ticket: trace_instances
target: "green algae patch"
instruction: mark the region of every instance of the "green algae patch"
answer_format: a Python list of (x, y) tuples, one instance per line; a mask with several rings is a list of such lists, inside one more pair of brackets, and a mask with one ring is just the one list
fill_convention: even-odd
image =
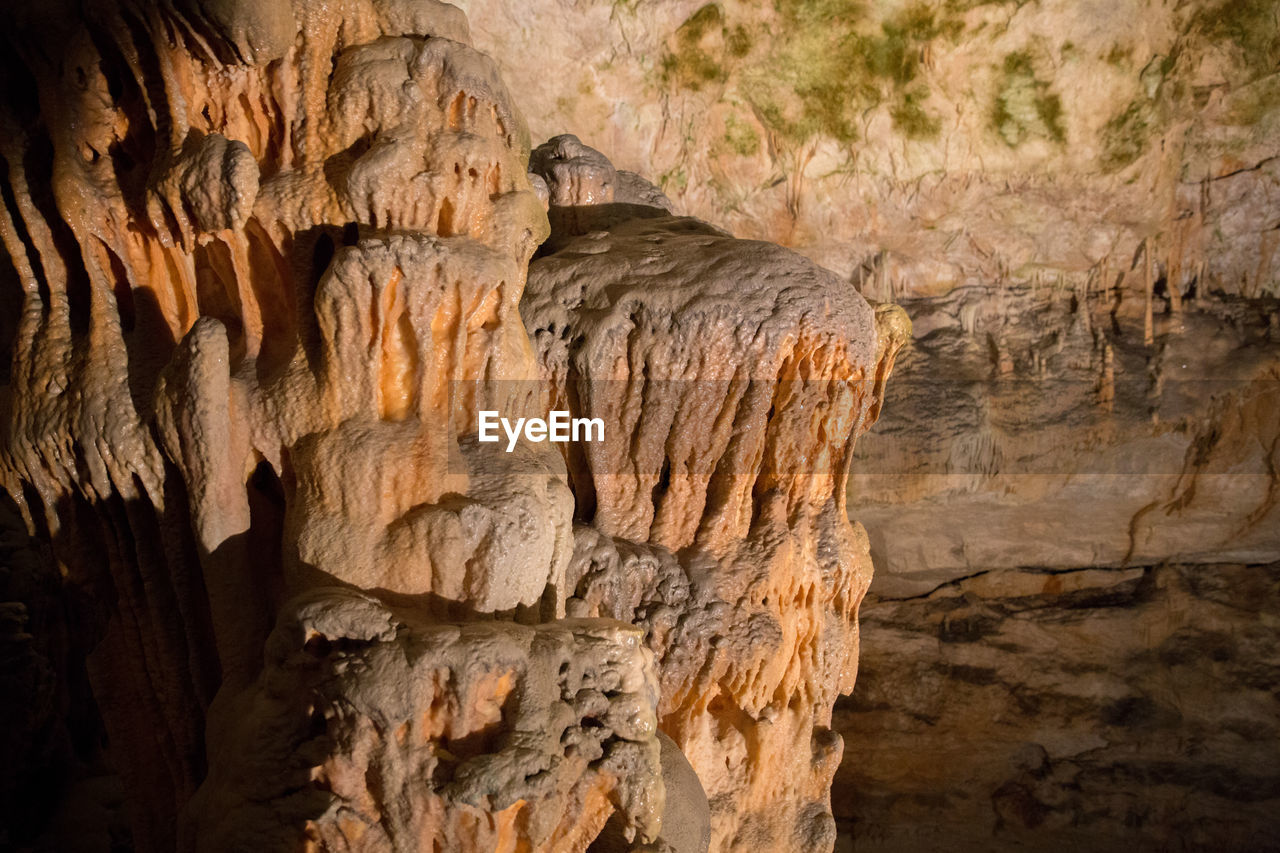
[(1229, 44), (1238, 50), (1250, 79), (1256, 79), (1275, 72), (1280, 65), (1280, 7), (1275, 0), (1223, 0), (1217, 4), (1203, 9), (1196, 15), (1194, 23), (1209, 39)]
[[(661, 83), (665, 88), (695, 92), (729, 85), (746, 102), (773, 142), (792, 150), (818, 137), (827, 137), (847, 146), (857, 141), (868, 112), (886, 108), (895, 127), (908, 139), (926, 139), (938, 136), (942, 123), (926, 106), (931, 91), (921, 80), (928, 43), (939, 38), (956, 39), (965, 26), (960, 18), (939, 5), (916, 1), (881, 16), (862, 0), (772, 0), (772, 5), (725, 6), (717, 2), (703, 4), (672, 33), (660, 62)], [(759, 150), (758, 130), (739, 122), (739, 127), (727, 127), (721, 147), (743, 154)]]
[(1010, 5), (1020, 8), (1032, 0), (946, 0), (944, 7), (946, 11), (954, 15), (960, 15), (973, 9), (985, 6), (999, 6)]
[(724, 35), (724, 12), (718, 4), (712, 3), (701, 7), (678, 28), (674, 37), (674, 47), (664, 54), (661, 62), (663, 82), (698, 92), (706, 84), (726, 81), (729, 72), (723, 62), (723, 55), (726, 51)]
[(1064, 116), (1060, 97), (1052, 91), (1049, 83), (1037, 77), (1031, 55), (1026, 51), (1017, 51), (1007, 55), (1003, 61), (1002, 72), (993, 105), (991, 122), (994, 129), (1009, 146), (1016, 147), (1031, 138), (1040, 137), (1060, 144), (1065, 142)]
[(912, 3), (877, 22), (862, 3), (851, 0), (775, 0), (778, 30), (772, 34), (773, 49), (744, 73), (745, 95), (763, 124), (784, 143), (798, 146), (817, 136), (826, 136), (848, 145), (858, 139), (858, 129), (866, 112), (886, 105), (896, 127), (911, 139), (936, 137), (941, 123), (924, 105), (930, 90), (920, 83), (926, 44), (940, 37), (955, 37), (963, 25), (959, 20), (939, 13), (930, 4)]
[(858, 30), (867, 24), (864, 4), (851, 0), (816, 0), (812, 2), (777, 0), (775, 7), (777, 18), (767, 54), (756, 58), (743, 72), (743, 93), (761, 122), (785, 144), (799, 145), (820, 134), (848, 144), (858, 139), (857, 120), (860, 113), (877, 102), (877, 94), (859, 56), (862, 37)]
[(925, 109), (923, 105), (929, 94), (929, 90), (924, 87), (917, 87), (904, 93), (901, 100), (891, 106), (890, 112), (895, 128), (911, 139), (934, 139), (939, 135), (941, 128), (941, 121)]
[(724, 143), (727, 149), (740, 156), (751, 156), (759, 152), (761, 141), (759, 135), (753, 127), (731, 114), (726, 118), (725, 124)]
[(1138, 99), (1130, 103), (1126, 108), (1109, 119), (1102, 131), (1103, 152), (1100, 161), (1106, 171), (1113, 172), (1124, 168), (1136, 161), (1147, 151), (1153, 132), (1154, 117), (1152, 107), (1147, 101)]
[(1132, 62), (1133, 46), (1115, 42), (1105, 56), (1103, 57), (1105, 62), (1114, 67), (1121, 68), (1128, 66)]

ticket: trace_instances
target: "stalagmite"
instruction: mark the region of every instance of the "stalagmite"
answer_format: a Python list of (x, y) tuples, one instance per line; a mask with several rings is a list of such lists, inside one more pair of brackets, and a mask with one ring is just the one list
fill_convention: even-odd
[(1115, 379), (1114, 350), (1110, 343), (1103, 344), (1101, 375), (1098, 396), (1098, 402), (1105, 410), (1110, 411), (1114, 409), (1115, 393)]
[(590, 506), (589, 527), (579, 530), (569, 575), (570, 613), (647, 623), (663, 686), (658, 718), (689, 758), (711, 801), (712, 850), (825, 850), (835, 841), (828, 803), (830, 782), (841, 755), (840, 738), (828, 729), (833, 699), (851, 688), (856, 666), (856, 612), (871, 572), (865, 534), (847, 521), (843, 490), (853, 438), (874, 420), (889, 368), (910, 327), (899, 308), (875, 312), (832, 274), (769, 244), (734, 240), (716, 229), (655, 207), (614, 211), (587, 187), (610, 185), (601, 158), (578, 155), (567, 170), (562, 159), (542, 173), (553, 198), (573, 207), (578, 234), (563, 234), (559, 250), (534, 262), (522, 309), (554, 398), (610, 424), (604, 442), (574, 448), (567, 460), (575, 495)]
[[(73, 625), (129, 804), (136, 851), (584, 851), (594, 840), (642, 851), (831, 850), (835, 835), (828, 794), (842, 745), (829, 726), (834, 699), (854, 686), (858, 607), (871, 575), (866, 534), (846, 517), (845, 486), (854, 439), (874, 422), (908, 325), (898, 309), (874, 309), (840, 278), (789, 252), (674, 215), (661, 191), (569, 137), (531, 155), (526, 125), (490, 58), (472, 48), (465, 16), (437, 0), (113, 2), (79, 5), (70, 1), (17, 6), (3, 57), (4, 244), (14, 274), (3, 279), (7, 365), (0, 430), (0, 482), (33, 536), (47, 537), (57, 569), (102, 616)], [(478, 440), (480, 415), (545, 418), (553, 408), (605, 422), (604, 440), (495, 446)]]

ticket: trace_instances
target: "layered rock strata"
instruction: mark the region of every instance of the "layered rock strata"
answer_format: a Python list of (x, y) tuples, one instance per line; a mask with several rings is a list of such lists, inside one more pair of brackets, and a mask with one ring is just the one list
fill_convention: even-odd
[(869, 598), (863, 608), (864, 643), (858, 690), (836, 713), (836, 727), (845, 733), (875, 732), (876, 738), (851, 737), (834, 791), (834, 806), (857, 851), (905, 851), (942, 847), (953, 850), (1271, 850), (1280, 827), (1276, 701), (1280, 680), (1276, 635), (1279, 568), (1274, 564), (1154, 565), (1118, 570), (992, 571), (953, 581), (924, 596)]
[(1145, 343), (1142, 305), (1115, 303), (1106, 292), (1083, 290), (1069, 297), (1045, 288), (995, 294), (988, 288), (910, 303), (919, 336), (903, 357), (878, 430), (860, 443), (850, 482), (851, 511), (866, 520), (879, 573), (865, 612), (879, 640), (865, 642), (860, 695), (836, 713), (836, 726), (853, 745), (835, 787), (836, 811), (857, 850), (912, 850), (942, 844), (957, 850), (1179, 847), (1192, 850), (1266, 850), (1276, 833), (1272, 711), (1280, 680), (1270, 635), (1280, 534), (1276, 510), (1280, 374), (1273, 305), (1206, 295), (1184, 301), (1177, 312), (1160, 299), (1150, 343)]
[(1069, 294), (1031, 287), (997, 293), (985, 287), (934, 299), (909, 300), (917, 337), (903, 356), (881, 423), (858, 447), (850, 481), (850, 505), (871, 531), (882, 595), (922, 594), (948, 581), (982, 571), (1039, 567), (1058, 569), (1230, 561), (1261, 563), (1280, 559), (1280, 518), (1276, 504), (1280, 440), (1280, 346), (1273, 309), (1264, 304), (1208, 296), (1186, 301), (1176, 314), (1163, 301), (1152, 342), (1144, 345), (1142, 307), (1112, 301), (1105, 292), (1085, 289)]

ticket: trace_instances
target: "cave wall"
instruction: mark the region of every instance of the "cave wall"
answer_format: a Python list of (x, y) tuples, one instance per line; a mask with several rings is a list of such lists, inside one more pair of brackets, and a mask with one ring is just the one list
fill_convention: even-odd
[(914, 324), (878, 424), (857, 446), (849, 486), (849, 512), (867, 527), (877, 574), (865, 603), (860, 686), (834, 720), (850, 745), (835, 786), (834, 809), (853, 849), (1246, 849), (1274, 845), (1276, 655), (1266, 639), (1277, 594), (1280, 295), (1280, 7), (1268, 2), (662, 2), (467, 2), (478, 35), (508, 67), (550, 53), (556, 83), (526, 81), (545, 131), (568, 129), (659, 184), (677, 208), (798, 249), (839, 273), (852, 289), (905, 307)]
[(534, 137), (570, 129), (623, 167), (652, 177), (681, 209), (727, 226), (735, 233), (793, 245), (882, 298), (937, 297), (967, 284), (1065, 278), (1073, 288), (1091, 277), (1109, 289), (1123, 272), (1141, 296), (1144, 269), (1131, 270), (1135, 252), (1151, 237), (1157, 277), (1251, 298), (1275, 293), (1273, 141), (1280, 115), (1276, 8), (1269, 2), (945, 2), (676, 2), (509, 3), (504, 0), (466, 0), (478, 41), (511, 70), (534, 58), (552, 69), (548, 78), (509, 78), (531, 105)]
[[(71, 765), (91, 775), (97, 830), (145, 849), (277, 845), (386, 845), (433, 838), (454, 846), (580, 849), (610, 830), (661, 843), (663, 800), (698, 805), (712, 850), (1174, 844), (1256, 848), (1273, 834), (1275, 650), (1267, 638), (1276, 598), (1280, 200), (1277, 8), (1268, 2), (1125, 3), (471, 2), (300, 2), (242, 9), (238, 3), (16, 4), (3, 58), (4, 260), (0, 267), (3, 420), (5, 682), (35, 701), (6, 704), (9, 792), (36, 780), (9, 811), (31, 826), (47, 820)], [(491, 460), (466, 440), (480, 406), (538, 412), (555, 401), (624, 428), (614, 443)], [(831, 709), (853, 685), (861, 645), (863, 691)]]
[(947, 584), (925, 595), (869, 599), (861, 616), (864, 641), (857, 691), (837, 712), (835, 724), (850, 743), (834, 789), (834, 809), (856, 850), (909, 850), (944, 846), (951, 850), (1271, 850), (1276, 846), (1280, 781), (1277, 766), (1277, 564), (1171, 564), (1123, 569), (1024, 569), (987, 572)]
[[(4, 355), (0, 433), (4, 671), (4, 793), (36, 779), (26, 795), (6, 802), (0, 845), (42, 850), (323, 851), (830, 851), (837, 837), (829, 790), (844, 748), (830, 715), (856, 680), (859, 606), (872, 576), (868, 536), (848, 515), (846, 486), (856, 440), (875, 422), (909, 324), (900, 308), (873, 304), (809, 258), (678, 214), (660, 189), (568, 135), (532, 148), (521, 107), (455, 7), (435, 0), (175, 0), (15, 4), (0, 55)], [(553, 442), (530, 427), (503, 447), (484, 438), (485, 418), (544, 419), (554, 410), (608, 425), (598, 435)]]

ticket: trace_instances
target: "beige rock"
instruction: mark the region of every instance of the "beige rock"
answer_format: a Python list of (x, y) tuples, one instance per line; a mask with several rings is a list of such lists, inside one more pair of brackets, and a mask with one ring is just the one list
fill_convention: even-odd
[[(892, 278), (900, 296), (932, 296), (970, 281), (1022, 283), (1039, 267), (1081, 280), (1105, 258), (1112, 272), (1126, 271), (1147, 237), (1158, 236), (1157, 268), (1187, 287), (1250, 296), (1277, 293), (1274, 205), (1267, 206), (1280, 112), (1274, 15), (1270, 4), (1198, 0), (1186, 3), (965, 2), (942, 5), (895, 0), (873, 4), (668, 0), (619, 3), (610, 0), (461, 0), (474, 24), (476, 43), (496, 57), (531, 120), (535, 139), (568, 132), (609, 154), (618, 167), (654, 177), (681, 211), (725, 226), (736, 235), (790, 245), (854, 282), (863, 266), (882, 255), (921, 273)], [(1216, 189), (1220, 179), (1249, 187), (1247, 203)], [(1141, 296), (1141, 275), (1129, 275), (1128, 290)]]
[[(540, 151), (531, 181), (529, 133), (493, 61), (474, 48), (462, 13), (434, 0), (298, 0), (287, 5), (218, 0), (120, 3), (28, 5), (13, 10), (0, 139), (6, 170), (0, 233), (13, 274), (0, 277), (6, 368), (0, 388), (0, 484), (43, 553), (38, 574), (96, 615), (70, 623), (71, 651), (59, 657), (22, 654), (24, 679), (44, 661), (82, 659), (129, 803), (133, 850), (584, 851), (610, 821), (612, 838), (637, 851), (830, 848), (834, 832), (826, 795), (841, 747), (828, 727), (834, 697), (853, 686), (857, 607), (870, 575), (865, 534), (847, 521), (844, 490), (853, 439), (874, 420), (905, 325), (802, 257), (674, 216), (660, 190), (567, 137)], [(509, 452), (477, 440), (480, 412), (540, 417), (554, 404), (609, 419), (607, 440), (562, 447), (528, 442)], [(529, 260), (550, 232), (547, 206), (558, 229), (533, 293), (522, 303)], [(20, 640), (24, 610), (4, 605), (4, 641)], [(638, 316), (645, 324), (631, 352), (622, 333)], [(657, 392), (669, 380), (692, 392), (669, 400)]]
[[(658, 736), (661, 746), (661, 758), (663, 781), (666, 795), (661, 842), (667, 845), (672, 853), (683, 853), (687, 851), (707, 851), (710, 840), (710, 815), (706, 795), (696, 774), (678, 746), (666, 735), (659, 730)], [(633, 844), (627, 840), (625, 823), (620, 814), (614, 814), (589, 849), (589, 853), (619, 853), (633, 849)]]
[[(606, 423), (604, 441), (568, 446), (566, 459), (581, 518), (567, 579), (570, 615), (617, 618), (642, 625), (658, 658), (662, 688), (659, 723), (688, 757), (710, 802), (711, 850), (827, 850), (835, 840), (827, 793), (843, 747), (829, 725), (832, 702), (851, 688), (856, 670), (857, 608), (872, 573), (864, 533), (845, 513), (844, 486), (853, 441), (871, 422), (907, 323), (898, 310), (877, 313), (851, 289), (800, 256), (767, 244), (736, 240), (702, 223), (650, 208), (637, 217), (607, 202), (570, 219), (558, 218), (553, 189), (552, 222), (587, 232), (552, 235), (556, 250), (533, 263), (522, 311), (551, 387), (552, 404)], [(547, 185), (586, 187), (604, 171), (595, 157), (580, 153), (572, 161), (554, 160)], [(574, 191), (569, 200), (578, 208), (588, 199)]]
[(656, 836), (663, 794), (655, 714), (657, 686), (651, 657), (637, 628), (599, 621), (552, 623), (534, 628), (499, 622), (453, 625), (407, 620), (369, 596), (320, 587), (285, 605), (266, 647), (267, 663), (252, 689), (225, 699), (209, 735), (211, 754), (222, 755), (193, 801), (188, 843), (197, 851), (338, 850), (583, 850), (600, 829), (614, 804), (637, 844)]
[[(1280, 558), (1276, 510), (1277, 334), (1280, 77), (1275, 4), (1244, 2), (983, 3), (833, 2), (466, 0), (477, 42), (511, 70), (538, 59), (546, 75), (510, 78), (539, 138), (567, 132), (607, 152), (618, 166), (652, 176), (681, 212), (721, 224), (738, 237), (775, 240), (820, 261), (872, 300), (900, 302), (915, 323), (878, 424), (856, 447), (849, 485), (849, 512), (868, 529), (880, 596), (930, 596), (928, 604), (894, 603), (881, 653), (879, 682), (836, 727), (850, 746), (835, 798), (855, 849), (1097, 849), (1181, 845), (1197, 850), (1267, 846), (1271, 744), (1266, 726), (1216, 732), (1211, 699), (1178, 702), (1183, 725), (1164, 716), (1119, 738), (1084, 701), (1098, 666), (1138, 677), (1148, 638), (1114, 628), (1161, 621), (1146, 601), (1126, 597), (1076, 623), (1068, 592), (1040, 594), (1033, 637), (1021, 618), (961, 645), (932, 639), (939, 585), (958, 583), (968, 608), (1001, 610), (1009, 598), (992, 589), (1042, 568), (1121, 586), (1136, 567), (1185, 562), (1187, 577), (1223, 561), (1268, 565)], [(1180, 693), (1207, 696), (1210, 684), (1252, 715), (1272, 650), (1258, 647), (1258, 669), (1196, 666), (1170, 677)], [(1253, 629), (1253, 611), (1233, 619), (1197, 597), (1170, 594), (1170, 620), (1216, 619), (1233, 636)], [(1024, 759), (1006, 746), (1048, 740), (1059, 727), (1088, 752), (1077, 764)], [(1255, 567), (1231, 576), (1254, 592)], [(1094, 618), (1105, 640), (1088, 645)], [(1148, 693), (1162, 710), (1169, 696)]]
[[(562, 580), (571, 552), (572, 498), (558, 454), (527, 449), (507, 460), (479, 453), (472, 438), (478, 408), (506, 409), (504, 382), (537, 378), (537, 365), (517, 312), (528, 259), (548, 229), (544, 213), (526, 178), (527, 132), (490, 60), (467, 46), (463, 16), (443, 3), (354, 1), (264, 7), (227, 1), (188, 8), (101, 6), (91, 15), (28, 7), (15, 15), (23, 47), (5, 68), (35, 86), (39, 116), (11, 103), (4, 111), (9, 200), (0, 230), (18, 278), (4, 298), (21, 306), (10, 335), (0, 476), (33, 531), (47, 531), (65, 573), (105, 589), (106, 627), (84, 624), (94, 690), (132, 803), (135, 849), (259, 849), (255, 829), (298, 846), (306, 818), (321, 849), (417, 848), (464, 835), (480, 850), (523, 837), (539, 849), (582, 850), (617, 808), (644, 840), (656, 837), (662, 797), (654, 726), (629, 729), (637, 758), (586, 772), (584, 759), (538, 766), (550, 799), (518, 817), (520, 794), (501, 761), (470, 770), (469, 818), (439, 799), (399, 800), (413, 749), (362, 776), (345, 772), (367, 758), (386, 698), (414, 679), (408, 662), (384, 684), (357, 659), (341, 663), (364, 674), (326, 680), (328, 708), (364, 707), (331, 752), (298, 750), (289, 728), (307, 719), (305, 692), (318, 687), (263, 650), (273, 623), (293, 625), (286, 602), (306, 593), (312, 606), (346, 612), (352, 606), (335, 585), (371, 591), (366, 608), (398, 607), (408, 619), (502, 617), (531, 624), (563, 615)], [(510, 727), (553, 735), (551, 698), (532, 703), (534, 692), (555, 686), (537, 674), (530, 627), (497, 630), (516, 639), (489, 666), (531, 699), (517, 725), (515, 705), (492, 711)], [(543, 632), (585, 662), (589, 645), (627, 646), (612, 627), (584, 625)], [(395, 696), (404, 723), (451, 695), (470, 714), (473, 695), (425, 687)], [(331, 788), (352, 812), (302, 814), (330, 771)], [(637, 721), (653, 716), (657, 697), (640, 685), (623, 702)], [(652, 673), (637, 650), (620, 671), (646, 684)], [(465, 827), (507, 808), (508, 829)], [(304, 792), (291, 797), (282, 769), (302, 772)], [(487, 639), (464, 629), (462, 643), (478, 656)], [(380, 827), (358, 839), (348, 816)], [(513, 796), (498, 809), (485, 799), (500, 788)], [(396, 803), (423, 814), (390, 816)]]
[[(870, 531), (881, 594), (898, 596), (925, 592), (944, 582), (979, 571), (1029, 567), (1076, 568), (1224, 560), (1264, 562), (1280, 559), (1274, 496), (1280, 355), (1271, 336), (1266, 306), (1196, 300), (1179, 317), (1161, 316), (1153, 346), (1142, 345), (1142, 320), (1116, 308), (1109, 292), (1083, 291), (1068, 297), (1047, 288), (993, 294), (990, 288), (909, 302), (918, 336), (903, 355), (880, 423), (858, 446), (849, 485), (851, 511)], [(1012, 373), (1000, 369), (1005, 356), (1013, 363)]]

